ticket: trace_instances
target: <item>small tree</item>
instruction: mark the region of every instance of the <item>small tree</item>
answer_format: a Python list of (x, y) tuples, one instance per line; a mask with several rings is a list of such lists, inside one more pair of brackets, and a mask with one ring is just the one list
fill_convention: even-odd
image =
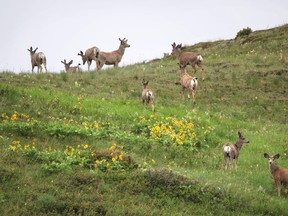
[(246, 28), (244, 28), (237, 33), (236, 38), (243, 37), (244, 36), (248, 36), (251, 32), (252, 34), (252, 29), (248, 27)]

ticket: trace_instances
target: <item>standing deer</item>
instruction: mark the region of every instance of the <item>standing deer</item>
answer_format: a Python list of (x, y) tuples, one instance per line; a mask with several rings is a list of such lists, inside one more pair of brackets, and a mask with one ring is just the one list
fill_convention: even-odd
[(225, 162), (225, 166), (226, 170), (228, 166), (228, 163), (230, 168), (234, 166), (234, 161), (236, 161), (236, 170), (237, 168), (239, 154), (243, 144), (245, 143), (249, 143), (249, 140), (244, 137), (241, 132), (238, 132), (238, 139), (236, 143), (236, 144), (229, 143), (225, 143), (223, 146), (222, 151)]
[(204, 80), (205, 72), (203, 65), (203, 57), (194, 53), (190, 52), (183, 52), (181, 51), (182, 47), (182, 44), (178, 44), (176, 47), (175, 41), (172, 45), (172, 54), (176, 54), (175, 55), (180, 64), (184, 66), (185, 68), (187, 65), (191, 65), (191, 66), (194, 70), (194, 74), (196, 74), (196, 70), (197, 71), (195, 66), (198, 65), (198, 67), (200, 67), (202, 71), (202, 80)]
[(271, 157), (270, 157), (268, 153), (264, 153), (264, 156), (267, 160), (268, 158), (270, 172), (272, 176), (276, 185), (278, 193), (278, 197), (279, 195), (280, 197), (281, 185), (288, 185), (288, 169), (280, 167), (275, 164), (275, 160), (279, 158), (280, 156), (280, 154), (277, 154)]
[(92, 60), (95, 60), (93, 61), (97, 62), (97, 60), (100, 50), (98, 47), (94, 46), (95, 47), (90, 48), (85, 51), (85, 55), (80, 49), (80, 52), (77, 54), (82, 57), (83, 63), (84, 66), (87, 60), (88, 68), (88, 72), (90, 69), (90, 65), (92, 64)]
[(184, 66), (183, 65), (178, 63), (180, 70), (180, 74), (182, 90), (182, 96), (184, 99), (184, 92), (186, 88), (187, 92), (188, 98), (190, 98), (190, 93), (192, 96), (194, 104), (195, 102), (196, 91), (198, 84), (198, 82), (196, 77), (193, 77), (188, 74)]
[(155, 112), (155, 98), (153, 92), (147, 88), (149, 81), (145, 81), (144, 78), (142, 82), (143, 87), (142, 94), (142, 100), (143, 106), (145, 103), (147, 107), (151, 101), (152, 107), (152, 111)]
[(32, 74), (34, 71), (34, 67), (37, 66), (38, 69), (37, 70), (38, 75), (39, 73), (39, 67), (40, 69), (40, 73), (42, 73), (42, 67), (41, 65), (43, 64), (47, 74), (47, 70), (46, 65), (47, 63), (45, 54), (42, 52), (40, 52), (36, 53), (36, 52), (38, 48), (36, 48), (33, 52), (33, 49), (31, 45), (30, 49), (26, 49), (30, 52), (31, 60), (32, 70)]
[(128, 39), (120, 39), (119, 37), (120, 43), (120, 45), (118, 49), (114, 51), (110, 52), (100, 52), (98, 57), (97, 60), (97, 70), (99, 70), (105, 65), (103, 64), (110, 65), (114, 65), (114, 67), (118, 67), (118, 65), (120, 62), (124, 54), (125, 50), (125, 48), (129, 48), (131, 46), (127, 43), (128, 41)]
[(65, 67), (66, 72), (69, 73), (74, 73), (80, 70), (79, 66), (81, 65), (79, 64), (76, 66), (71, 67), (72, 63), (73, 65), (73, 60), (71, 60), (71, 61), (67, 63), (66, 60), (67, 59), (63, 59), (65, 60), (60, 62), (63, 63)]

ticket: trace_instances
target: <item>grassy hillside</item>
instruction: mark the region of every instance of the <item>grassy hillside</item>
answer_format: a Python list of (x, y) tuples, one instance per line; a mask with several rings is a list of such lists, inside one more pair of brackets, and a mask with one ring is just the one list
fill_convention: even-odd
[[(284, 156), (288, 151), (287, 125), (288, 121), (288, 24), (268, 30), (257, 31), (236, 40), (225, 40), (201, 43), (184, 47), (187, 50), (199, 53), (204, 57), (206, 77), (203, 82), (200, 78), (195, 105), (191, 100), (182, 98), (180, 86), (174, 84), (179, 81), (179, 72), (176, 59), (169, 55), (153, 61), (125, 67), (94, 72), (83, 72), (76, 74), (57, 73), (39, 74), (18, 74), (7, 72), (0, 73), (0, 207), (1, 215), (183, 215), (288, 215), (287, 196), (283, 189), (280, 198), (278, 196), (268, 169), (268, 162), (263, 156), (264, 151), (270, 154), (280, 153), (279, 165), (288, 167), (288, 158)], [(239, 129), (250, 142), (242, 148), (237, 170), (225, 170), (221, 150), (222, 144), (229, 141), (235, 143)], [(151, 107), (143, 107), (140, 99), (142, 88), (141, 83), (143, 78), (150, 81), (149, 86), (156, 94), (156, 113), (151, 112)], [(188, 65), (188, 73), (192, 73), (192, 68)], [(201, 76), (199, 69), (196, 76)]]

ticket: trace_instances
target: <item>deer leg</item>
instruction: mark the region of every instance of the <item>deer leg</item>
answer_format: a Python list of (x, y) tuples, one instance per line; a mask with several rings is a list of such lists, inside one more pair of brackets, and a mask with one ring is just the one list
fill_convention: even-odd
[(191, 65), (194, 70), (194, 74), (196, 74), (197, 68), (196, 70), (195, 64), (191, 64)]
[(88, 71), (90, 71), (90, 69), (91, 61), (87, 61), (88, 67)]
[(192, 96), (194, 103), (195, 101), (195, 90), (192, 90)]
[(227, 171), (228, 165), (227, 158), (224, 156), (225, 164), (225, 168)]
[(184, 95), (185, 87), (182, 87), (182, 91), (181, 92), (183, 100), (184, 100)]
[(32, 75), (34, 72), (34, 66), (32, 66)]
[(98, 70), (101, 70), (104, 65), (104, 62), (99, 62), (99, 65)]
[(280, 181), (275, 181), (277, 188), (278, 196), (280, 196), (281, 185)]
[(229, 169), (232, 169), (233, 167), (233, 160), (229, 157), (228, 161), (229, 165)]
[(46, 64), (45, 62), (44, 67), (47, 74), (47, 69)]
[(155, 102), (153, 98), (152, 101), (152, 111), (155, 112)]
[(198, 62), (197, 64), (199, 68), (200, 67), (202, 71), (202, 80), (206, 79), (205, 78), (205, 72), (204, 68), (202, 64), (202, 62)]
[(98, 60), (96, 62), (96, 67), (98, 71), (99, 69), (99, 64), (100, 64)]

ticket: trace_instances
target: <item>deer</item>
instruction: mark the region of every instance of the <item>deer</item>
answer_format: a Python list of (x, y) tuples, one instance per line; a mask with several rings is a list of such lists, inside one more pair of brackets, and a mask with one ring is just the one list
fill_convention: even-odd
[(224, 144), (222, 150), (223, 155), (225, 162), (225, 166), (226, 170), (228, 167), (228, 163), (230, 168), (233, 168), (234, 164), (234, 160), (235, 162), (235, 166), (237, 170), (238, 160), (239, 154), (242, 147), (244, 143), (250, 143), (248, 139), (247, 140), (239, 130), (238, 133), (238, 139), (235, 145), (229, 142)]
[(187, 92), (188, 98), (190, 98), (190, 93), (195, 104), (196, 91), (198, 84), (197, 77), (193, 77), (188, 74), (185, 68), (185, 66), (179, 63), (178, 63), (180, 70), (180, 74), (182, 90), (182, 96), (184, 99), (184, 92), (186, 88)]
[(264, 153), (264, 156), (267, 160), (268, 158), (270, 172), (277, 188), (278, 196), (280, 196), (281, 189), (281, 185), (288, 185), (288, 169), (280, 167), (275, 164), (275, 160), (279, 158), (280, 156), (280, 154), (279, 153), (274, 155), (270, 157), (268, 153)]
[(205, 70), (203, 66), (203, 57), (200, 55), (196, 54), (192, 52), (183, 52), (181, 51), (182, 47), (182, 43), (177, 45), (176, 45), (175, 41), (172, 45), (172, 54), (174, 54), (181, 65), (182, 64), (185, 68), (187, 65), (191, 65), (191, 66), (194, 70), (194, 74), (196, 74), (197, 68), (196, 70), (196, 65), (201, 68), (202, 72), (202, 80), (204, 80), (205, 72)]
[(142, 92), (142, 100), (143, 106), (145, 103), (147, 107), (151, 101), (152, 108), (152, 111), (155, 112), (155, 98), (153, 92), (150, 90), (149, 90), (147, 86), (148, 86), (149, 81), (145, 81), (145, 79), (143, 79), (142, 82), (143, 89)]
[(92, 61), (93, 59), (96, 63), (97, 61), (97, 60), (100, 50), (98, 47), (95, 46), (90, 48), (85, 51), (85, 55), (80, 49), (80, 52), (77, 54), (82, 57), (83, 64), (84, 66), (87, 61), (88, 67), (88, 71), (90, 71), (90, 67), (92, 63)]
[(40, 68), (40, 73), (42, 73), (42, 67), (41, 65), (43, 64), (47, 74), (47, 70), (46, 66), (47, 62), (45, 54), (42, 52), (40, 52), (36, 53), (36, 52), (38, 48), (38, 47), (33, 50), (32, 46), (31, 45), (30, 49), (26, 49), (30, 52), (31, 59), (32, 71), (33, 74), (34, 72), (34, 67), (37, 66), (38, 70), (37, 68), (37, 72), (39, 75), (39, 70)]
[(80, 63), (76, 66), (71, 67), (72, 63), (73, 65), (73, 60), (71, 60), (71, 61), (67, 63), (66, 60), (67, 59), (63, 59), (65, 60), (60, 62), (63, 63), (65, 67), (66, 72), (69, 73), (74, 73), (78, 71), (80, 71), (80, 65), (81, 65)]
[(120, 44), (118, 49), (111, 52), (100, 52), (97, 59), (97, 70), (101, 70), (101, 69), (104, 65), (114, 65), (114, 67), (118, 67), (118, 65), (122, 59), (123, 56), (126, 48), (129, 48), (130, 46), (128, 43), (128, 39), (124, 38), (125, 39), (120, 39), (119, 37)]

